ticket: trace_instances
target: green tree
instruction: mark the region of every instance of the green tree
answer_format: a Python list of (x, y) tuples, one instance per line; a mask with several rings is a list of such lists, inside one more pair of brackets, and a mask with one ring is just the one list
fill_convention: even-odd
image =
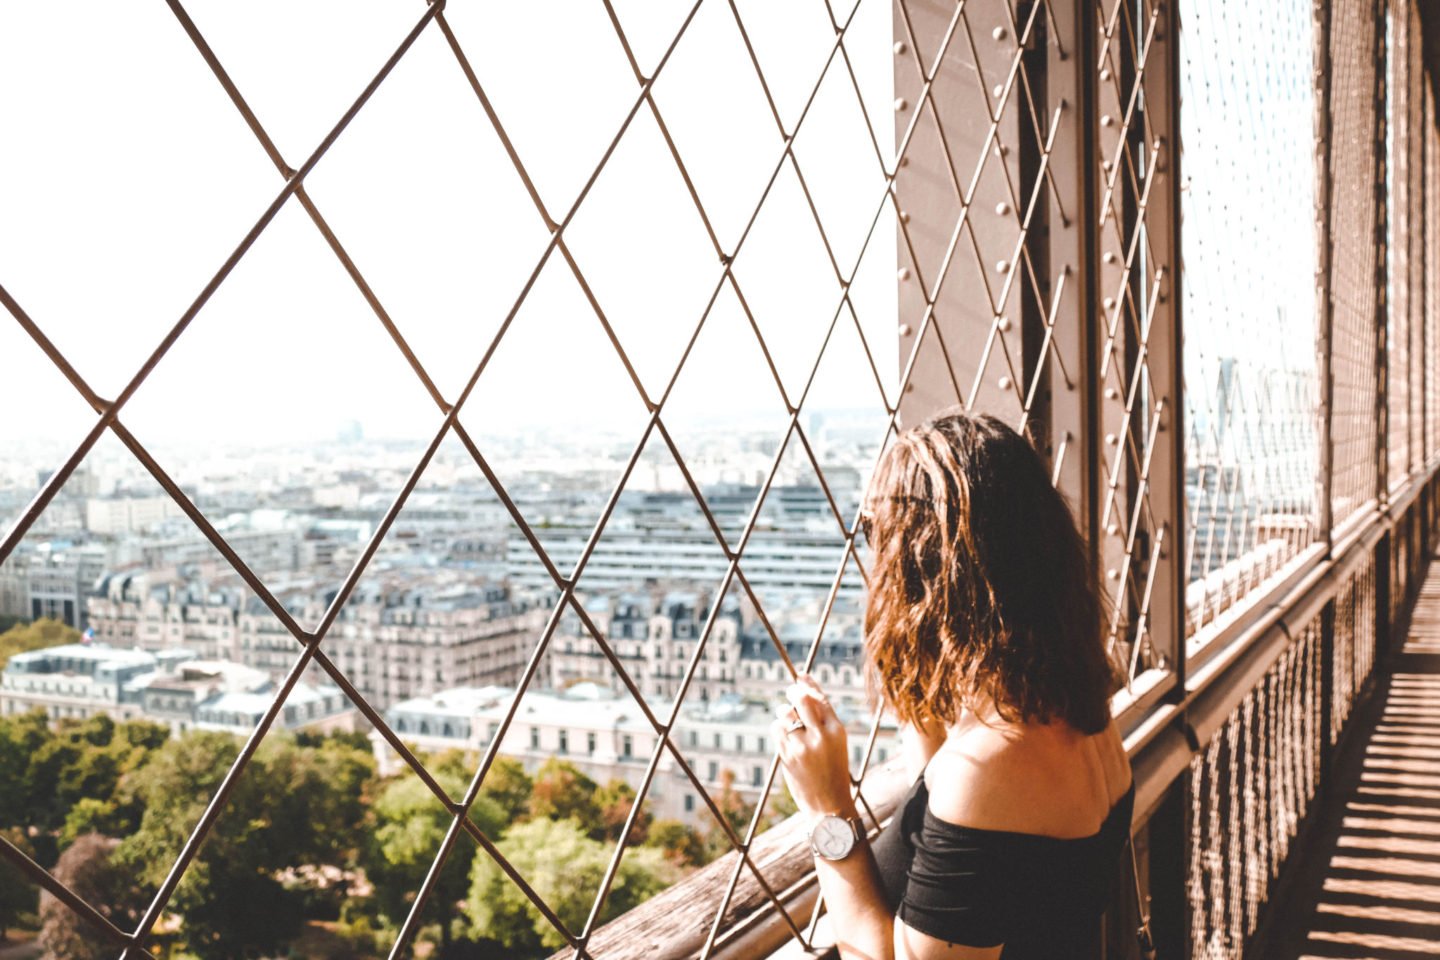
[(15, 624), (0, 634), (0, 670), (4, 667), (10, 657), (16, 654), (64, 644), (77, 642), (80, 638), (80, 632), (60, 621), (47, 618), (42, 618), (30, 623)]
[[(53, 870), (54, 876), (122, 929), (131, 929), (137, 921), (145, 904), (144, 896), (125, 871), (113, 861), (113, 852), (120, 841), (93, 833), (78, 836), (60, 856)], [(42, 895), (40, 903), (41, 930), (38, 940), (46, 956), (71, 960), (99, 960), (115, 956), (116, 948), (74, 911), (46, 893)]]
[[(368, 760), (344, 745), (331, 752), (302, 750), (288, 735), (274, 735), (259, 749), (240, 779), (172, 899), (171, 909), (182, 917), (185, 947), (203, 960), (227, 960), (278, 949), (292, 939), (302, 925), (303, 891), (287, 889), (277, 875), (287, 867), (331, 863), (351, 846), (358, 831), (360, 785), (368, 775)], [(141, 883), (152, 886), (160, 882), (238, 753), (238, 741), (226, 734), (200, 732), (166, 743), (133, 777), (133, 787), (145, 805), (138, 831), (123, 841), (116, 852), (117, 862), (134, 871)]]
[[(512, 758), (497, 754), (487, 771), (479, 794), (488, 798), (504, 815), (506, 823), (517, 822), (529, 818), (534, 783), (520, 762)], [(445, 774), (467, 787), (479, 765), (479, 758), (475, 753), (456, 749), (447, 749), (425, 759), (425, 766), (435, 775)]]
[[(137, 823), (139, 812), (132, 803), (112, 805), (112, 822), (103, 824), (92, 820), (99, 810), (96, 804), (111, 803), (124, 775), (142, 765), (152, 751), (149, 744), (156, 742), (152, 731), (144, 729), (134, 731), (116, 725), (108, 716), (98, 715), (81, 721), (63, 720), (30, 753), (24, 777), (26, 824), (46, 830), (60, 829), (77, 805), (87, 802), (72, 826), (71, 838), (84, 831), (84, 824), (91, 823), (94, 829), (112, 832)], [(132, 733), (138, 733), (139, 744), (132, 742)]]
[(482, 784), (481, 794), (489, 798), (503, 812), (505, 823), (517, 822), (528, 817), (534, 784), (519, 761), (505, 756), (496, 756)]
[[(738, 837), (744, 837), (755, 809), (734, 787), (735, 775), (733, 771), (727, 768), (720, 772), (720, 789), (711, 797), (733, 833)], [(707, 850), (706, 861), (712, 860), (735, 848), (726, 831), (712, 820), (709, 828), (704, 834)]]
[(170, 731), (168, 726), (149, 720), (138, 719), (123, 722), (117, 730), (117, 737), (132, 747), (141, 748), (146, 751), (152, 751), (160, 748), (170, 738)]
[(529, 814), (534, 818), (544, 818), (554, 820), (573, 819), (580, 823), (587, 834), (598, 836), (604, 834), (604, 825), (596, 795), (598, 790), (597, 784), (571, 763), (552, 758), (541, 765), (534, 775)]
[(15, 826), (28, 826), (31, 822), (33, 810), (32, 799), (35, 795), (29, 776), (31, 762), (45, 744), (54, 738), (43, 710), (34, 710), (20, 715), (0, 716), (0, 827)]
[(646, 846), (661, 851), (670, 862), (682, 867), (699, 867), (708, 861), (708, 848), (702, 835), (689, 825), (674, 819), (660, 819), (650, 825), (645, 842)]
[[(0, 942), (5, 941), (9, 929), (30, 916), (36, 909), (38, 901), (38, 890), (26, 875), (4, 858), (0, 858)], [(23, 830), (13, 827), (0, 831), (0, 835), (27, 856), (33, 857), (34, 851), (28, 841)]]
[[(403, 922), (455, 817), (424, 783), (411, 775), (385, 783), (371, 808), (373, 824), (363, 858), (366, 876), (373, 886), (381, 921), (393, 928)], [(453, 845), (429, 902), (449, 906), (464, 897), (476, 844), (462, 837)], [(489, 837), (498, 837), (508, 823), (503, 810), (482, 793), (471, 807), (470, 817)], [(459, 799), (465, 790), (466, 782), (452, 770), (440, 769), (432, 775), (450, 797)], [(448, 940), (449, 924), (444, 922), (441, 934)]]
[[(595, 792), (595, 802), (599, 812), (600, 835), (592, 838), (618, 841), (636, 800), (635, 790), (623, 780), (613, 779)], [(636, 816), (635, 823), (627, 841), (631, 846), (644, 843), (653, 818), (643, 807)]]
[[(580, 931), (589, 914), (614, 848), (590, 838), (581, 822), (568, 818), (559, 820), (537, 819), (513, 826), (496, 846), (570, 930)], [(465, 910), (474, 937), (497, 942), (511, 955), (557, 949), (567, 944), (563, 937), (489, 856), (480, 855), (475, 858)], [(679, 873), (658, 849), (630, 848), (621, 861), (600, 917), (601, 922), (627, 911), (674, 882)]]
[(109, 837), (116, 837), (133, 831), (127, 829), (127, 818), (121, 814), (114, 802), (90, 797), (85, 797), (76, 802), (67, 813), (60, 831), (60, 847), (64, 850), (81, 837), (90, 834), (99, 834)]

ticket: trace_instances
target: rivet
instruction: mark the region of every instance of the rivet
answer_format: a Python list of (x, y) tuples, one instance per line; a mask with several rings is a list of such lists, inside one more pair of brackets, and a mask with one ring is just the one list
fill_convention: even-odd
[(998, 319), (997, 324), (998, 329), (1002, 332), (1007, 332), (1011, 329), (1012, 323), (1008, 317), (1002, 317)]
[(1100, 69), (1099, 76), (1100, 80), (1104, 81), (1108, 81), (1112, 75), (1109, 67)]
[(1107, 387), (1104, 392), (1106, 399), (1114, 400), (1118, 398), (1118, 391), (1113, 387)]
[(992, 32), (992, 37), (997, 41), (1003, 41), (1007, 35), (1006, 29), (1002, 26), (996, 26)]
[(1100, 123), (1102, 127), (1109, 127), (1113, 125), (1114, 121), (1110, 115), (1106, 114), (1100, 118)]
[(1112, 251), (1107, 251), (1101, 256), (1104, 263), (1111, 264), (1115, 263), (1117, 259), (1116, 255)]
[(1107, 571), (1107, 575), (1108, 579), (1113, 580), (1118, 580), (1120, 575), (1117, 569), (1112, 568)]
[(997, 155), (1002, 157), (1008, 154), (1009, 148), (1007, 144), (1001, 143), (996, 145), (996, 151)]
[(998, 84), (993, 87), (993, 96), (998, 99), (1003, 96), (1004, 90), (1004, 84)]
[(893, 49), (896, 56), (904, 56), (908, 51), (907, 43), (900, 41), (894, 44)]
[(1009, 214), (1011, 209), (1007, 202), (1002, 201), (997, 203), (995, 209), (996, 214), (1002, 216)]
[(1107, 297), (1103, 299), (1102, 304), (1105, 310), (1108, 311), (1112, 310), (1115, 305), (1115, 298)]
[(909, 211), (901, 210), (898, 215), (901, 222), (904, 223), (908, 223), (910, 219)]
[(1111, 171), (1113, 166), (1112, 162), (1108, 160), (1104, 160), (1102, 164), (1102, 169), (1107, 173)]
[(1010, 266), (1009, 262), (1003, 259), (996, 262), (996, 271), (1002, 274), (1008, 273)]
[(912, 330), (909, 324), (901, 323), (898, 328), (898, 332), (901, 337), (911, 336)]
[(1164, 141), (1163, 137), (1158, 137), (1152, 142), (1152, 147), (1156, 152), (1163, 150), (1164, 146)]
[(898, 167), (905, 167), (909, 165), (909, 156), (902, 156), (898, 162)]
[(904, 112), (908, 107), (908, 101), (903, 98), (896, 98), (894, 105), (896, 112)]
[(909, 280), (911, 273), (909, 267), (901, 267), (898, 272), (898, 276), (901, 281), (905, 281)]
[(1009, 390), (1012, 385), (1012, 379), (1008, 376), (1001, 376), (996, 383), (1001, 390)]
[(1117, 445), (1118, 441), (1116, 434), (1112, 433), (1107, 433), (1105, 439), (1105, 443), (1110, 446), (1114, 446)]
[(1119, 530), (1118, 525), (1114, 523), (1110, 523), (1107, 527), (1107, 533), (1112, 536), (1117, 535)]
[(909, 393), (913, 393), (915, 389), (915, 383), (907, 383), (906, 385), (905, 392)]

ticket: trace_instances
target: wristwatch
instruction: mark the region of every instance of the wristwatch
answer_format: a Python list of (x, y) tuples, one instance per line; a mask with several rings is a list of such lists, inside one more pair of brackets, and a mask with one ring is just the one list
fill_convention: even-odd
[(848, 818), (835, 815), (824, 815), (811, 830), (810, 840), (813, 853), (817, 856), (832, 861), (844, 860), (864, 838), (866, 834), (863, 822), (858, 818)]

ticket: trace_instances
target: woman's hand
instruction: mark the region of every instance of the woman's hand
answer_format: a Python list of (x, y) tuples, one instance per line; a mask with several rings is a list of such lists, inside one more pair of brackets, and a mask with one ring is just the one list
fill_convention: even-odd
[(785, 692), (791, 708), (771, 727), (777, 742), (784, 775), (791, 794), (800, 812), (814, 816), (829, 814), (854, 816), (854, 809), (849, 772), (847, 733), (816, 681), (803, 673)]

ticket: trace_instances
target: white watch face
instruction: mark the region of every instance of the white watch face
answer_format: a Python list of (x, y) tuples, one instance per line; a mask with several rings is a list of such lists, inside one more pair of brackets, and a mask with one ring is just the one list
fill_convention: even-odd
[(831, 815), (821, 819), (812, 832), (812, 845), (816, 853), (827, 859), (836, 860), (845, 858), (855, 845), (855, 836), (853, 828), (845, 819)]

